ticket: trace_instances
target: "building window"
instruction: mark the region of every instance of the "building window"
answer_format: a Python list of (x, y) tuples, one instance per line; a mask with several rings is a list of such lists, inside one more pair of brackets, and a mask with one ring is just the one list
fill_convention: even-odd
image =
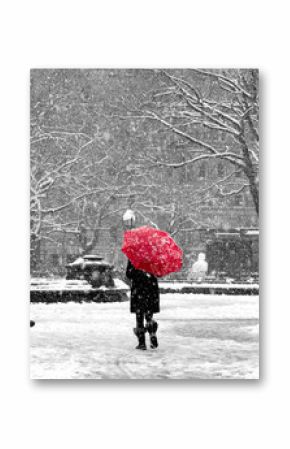
[(217, 138), (218, 142), (224, 142), (226, 139), (226, 133), (223, 131), (218, 131)]
[(205, 162), (202, 162), (199, 168), (199, 179), (205, 179), (206, 175), (206, 166)]
[(247, 191), (244, 195), (245, 205), (249, 207), (252, 206), (252, 198), (249, 192)]
[(241, 194), (236, 194), (234, 198), (234, 202), (235, 206), (239, 206), (243, 205), (243, 195)]
[(225, 132), (221, 132), (221, 140), (222, 142), (226, 142), (227, 138), (227, 134)]
[(198, 140), (202, 139), (201, 138), (201, 130), (199, 129), (195, 129), (194, 134), (194, 138)]
[(52, 264), (55, 266), (57, 266), (59, 262), (59, 258), (58, 254), (52, 254), (51, 256), (52, 260)]
[(219, 178), (220, 176), (220, 178), (225, 176), (225, 168), (223, 163), (221, 162), (219, 162), (217, 168), (217, 173)]

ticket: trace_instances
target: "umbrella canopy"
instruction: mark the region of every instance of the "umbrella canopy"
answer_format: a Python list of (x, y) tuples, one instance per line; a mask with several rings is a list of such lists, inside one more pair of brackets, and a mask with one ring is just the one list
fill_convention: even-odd
[(124, 239), (122, 248), (122, 252), (128, 257), (136, 269), (139, 269), (159, 277), (164, 276), (170, 273), (175, 272), (180, 270), (182, 266), (182, 251), (169, 234), (164, 231), (145, 226), (130, 230), (129, 230), (124, 233)]

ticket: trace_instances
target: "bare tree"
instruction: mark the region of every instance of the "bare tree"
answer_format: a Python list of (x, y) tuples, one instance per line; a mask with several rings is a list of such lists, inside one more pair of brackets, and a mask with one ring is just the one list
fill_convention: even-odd
[[(258, 117), (258, 70), (234, 70), (222, 71), (186, 70), (177, 75), (175, 71), (156, 71), (162, 86), (150, 93), (150, 99), (140, 108), (127, 114), (139, 120), (149, 120), (158, 124), (181, 140), (180, 150), (161, 155), (151, 150), (144, 155), (143, 160), (161, 167), (179, 168), (200, 163), (204, 161), (222, 161), (233, 167), (231, 174), (225, 178), (223, 183), (215, 183), (213, 187), (220, 196), (227, 196), (239, 193), (245, 188), (249, 188), (257, 214), (259, 213), (259, 185), (258, 174), (259, 152)], [(232, 178), (238, 172), (243, 172), (246, 181), (238, 188), (230, 189), (224, 187), (233, 184)], [(205, 138), (199, 138), (198, 133), (200, 129), (206, 130)], [(218, 141), (217, 136), (222, 136), (222, 143)]]
[[(224, 72), (196, 70), (174, 71), (123, 71), (110, 73), (106, 71), (79, 71), (51, 70), (35, 72), (32, 77), (31, 128), (31, 243), (32, 253), (37, 251), (41, 240), (51, 240), (57, 244), (62, 241), (65, 234), (71, 234), (74, 242), (78, 242), (80, 255), (92, 251), (99, 242), (102, 229), (116, 226), (126, 206), (133, 207), (142, 222), (156, 227), (160, 222), (171, 234), (176, 235), (185, 228), (206, 226), (201, 208), (218, 198), (222, 201), (249, 188), (258, 213), (258, 109), (257, 72), (245, 70)], [(231, 167), (224, 173), (220, 173), (218, 178), (194, 186), (186, 198), (185, 172), (190, 173), (190, 167), (196, 167), (206, 161), (209, 165), (218, 161)], [(205, 130), (204, 136), (200, 137), (199, 129)], [(170, 172), (174, 172), (174, 177), (166, 179)], [(237, 178), (238, 173), (244, 173), (244, 177)]]
[[(129, 158), (128, 152), (119, 153), (116, 149), (92, 138), (87, 138), (78, 145), (79, 139), (78, 134), (65, 132), (57, 133), (52, 132), (43, 139), (43, 134), (32, 135), (31, 146), (31, 231), (32, 253), (35, 252), (41, 240), (57, 241), (60, 233), (73, 234), (79, 244), (79, 254), (84, 254), (93, 250), (98, 243), (102, 226), (116, 221), (116, 217), (124, 211), (124, 201), (133, 196), (137, 199), (142, 198), (148, 193), (148, 184), (143, 177), (135, 176), (130, 169), (128, 162)], [(61, 139), (61, 147), (58, 140)]]

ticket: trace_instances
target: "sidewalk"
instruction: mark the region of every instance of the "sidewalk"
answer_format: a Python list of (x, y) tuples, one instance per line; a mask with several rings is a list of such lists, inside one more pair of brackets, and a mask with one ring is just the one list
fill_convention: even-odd
[(183, 294), (167, 294), (161, 296), (161, 313), (156, 316), (159, 322), (159, 338), (160, 346), (157, 350), (135, 351), (136, 339), (133, 334), (134, 316), (128, 312), (129, 303), (83, 304), (31, 304), (31, 318), (36, 321), (36, 326), (31, 329), (31, 377), (35, 379), (210, 379), (234, 379), (258, 378), (258, 296), (218, 296)]

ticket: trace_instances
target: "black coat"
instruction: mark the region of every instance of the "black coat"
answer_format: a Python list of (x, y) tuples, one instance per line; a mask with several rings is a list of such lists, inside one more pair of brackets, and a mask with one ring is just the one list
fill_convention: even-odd
[(137, 269), (136, 269), (129, 260), (128, 262), (126, 273), (127, 278), (131, 281), (131, 294), (130, 309), (131, 313), (135, 313), (139, 311), (142, 313), (150, 312), (153, 313), (158, 313), (160, 309), (159, 290), (157, 278), (153, 275)]

